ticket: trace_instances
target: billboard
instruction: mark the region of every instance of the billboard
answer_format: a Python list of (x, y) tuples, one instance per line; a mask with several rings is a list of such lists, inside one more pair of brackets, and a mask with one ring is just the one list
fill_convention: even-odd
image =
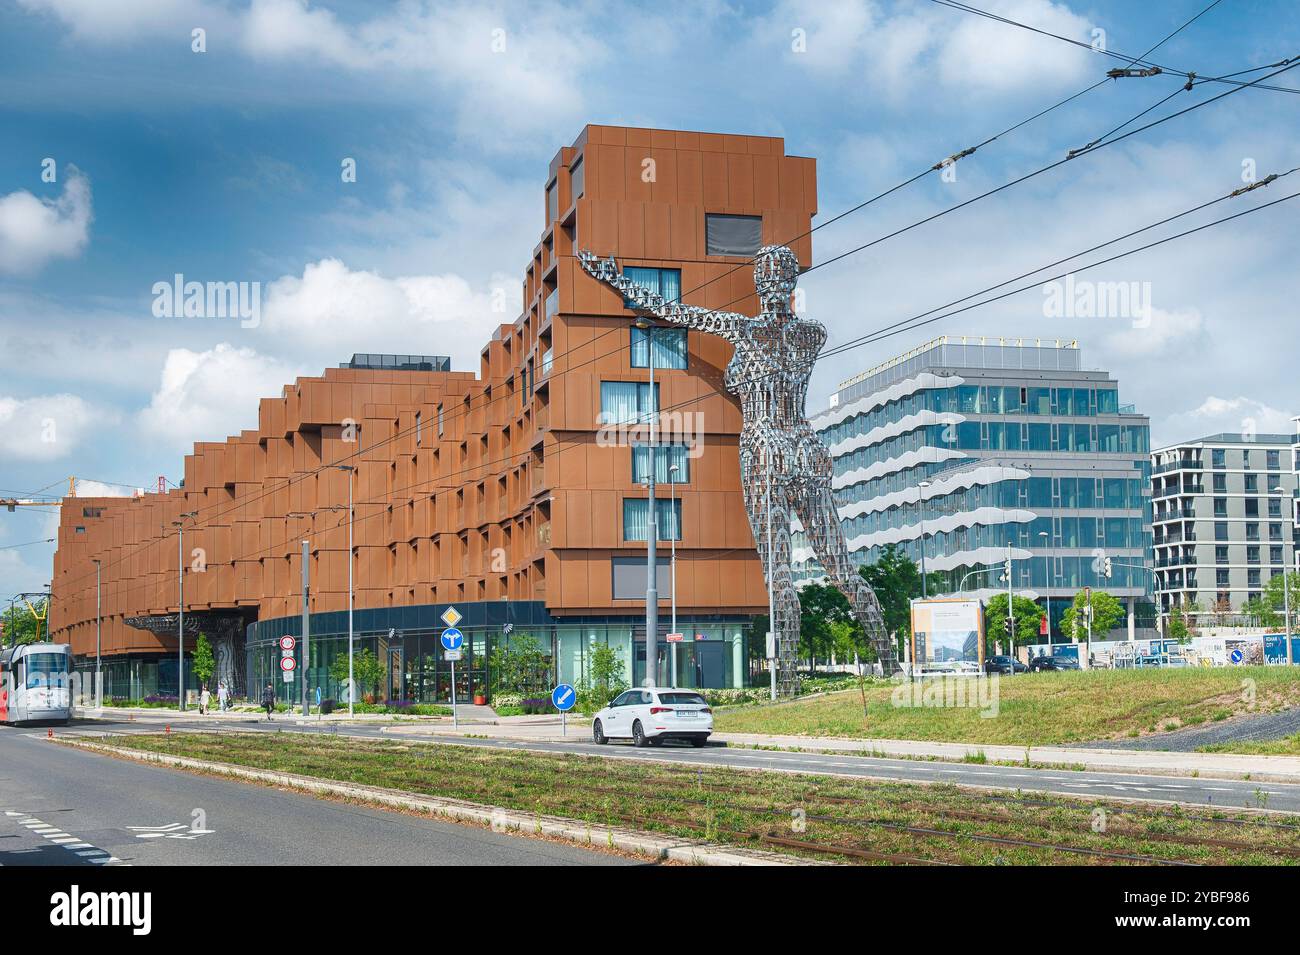
[(984, 657), (984, 618), (982, 602), (976, 599), (919, 598), (911, 600), (911, 656), (915, 668), (925, 672), (980, 672)]

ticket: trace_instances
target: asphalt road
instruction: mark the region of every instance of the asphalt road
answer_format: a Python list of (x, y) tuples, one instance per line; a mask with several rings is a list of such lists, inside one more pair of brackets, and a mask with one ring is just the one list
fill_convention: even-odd
[[(711, 745), (700, 749), (676, 745), (639, 749), (619, 742), (601, 746), (585, 741), (583, 724), (576, 722), (574, 743), (437, 736), (428, 740), (444, 744), (545, 752), (574, 753), (624, 760), (650, 759), (692, 765), (707, 765), (880, 779), (903, 782), (940, 783), (1089, 797), (1132, 798), (1221, 808), (1262, 808), (1300, 813), (1300, 785), (1254, 781), (1052, 769), (869, 757), (846, 754), (786, 752)], [(422, 740), (416, 724), (378, 725), (297, 724), (281, 716), (273, 724), (251, 719), (235, 723), (184, 718), (184, 727), (264, 732), (286, 730), (382, 739)], [(179, 720), (151, 716), (128, 723), (95, 721), (69, 731), (98, 735), (104, 732), (157, 732), (162, 723), (171, 722), (179, 730)]]
[(597, 865), (638, 864), (633, 860), (594, 850), (338, 802), (113, 758), (45, 742), (43, 729), (0, 727), (0, 865), (337, 865), (360, 864), (411, 865)]
[(1280, 739), (1300, 732), (1300, 708), (1292, 708), (1275, 713), (1241, 716), (1219, 722), (1184, 728), (1132, 739), (1110, 740), (1080, 744), (1088, 748), (1106, 748), (1182, 752), (1192, 752), (1203, 746), (1221, 743), (1248, 741), (1268, 741)]

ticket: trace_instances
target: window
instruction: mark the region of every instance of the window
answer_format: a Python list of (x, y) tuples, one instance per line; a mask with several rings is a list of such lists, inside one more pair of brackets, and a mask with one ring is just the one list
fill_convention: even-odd
[(1282, 534), (1282, 525), (1279, 523), (1269, 523), (1269, 541), (1280, 541), (1283, 539)]
[(1215, 498), (1213, 504), (1213, 512), (1215, 517), (1227, 517), (1227, 502), (1226, 498)]
[[(600, 401), (601, 399), (600, 423), (604, 425), (613, 424), (631, 424), (649, 420), (649, 416), (652, 410), (649, 384), (638, 382), (607, 382), (601, 382)], [(655, 383), (654, 408), (658, 407), (659, 391), (659, 384)]]
[(577, 163), (570, 169), (570, 178), (571, 194), (574, 201), (583, 195), (585, 190), (585, 166), (582, 159), (579, 159)]
[(1256, 588), (1261, 585), (1261, 571), (1256, 568), (1252, 568), (1247, 571), (1248, 577), (1247, 582), (1249, 587)]
[(1212, 468), (1217, 469), (1222, 469), (1226, 468), (1226, 451), (1223, 449), (1212, 449)]
[(547, 217), (546, 226), (549, 227), (551, 223), (558, 219), (559, 213), (559, 196), (558, 181), (551, 183), (547, 190), (546, 198), (547, 204)]
[(416, 412), (415, 419), (415, 443), (418, 447), (421, 443), (422, 435), (422, 416), (421, 412)]
[[(657, 485), (670, 483), (679, 484), (689, 483), (690, 478), (689, 459), (689, 447), (684, 444), (657, 445), (655, 457), (657, 463), (655, 478)], [(642, 444), (632, 446), (632, 482), (636, 484), (645, 484), (648, 480), (648, 470), (651, 450), (650, 446)], [(676, 467), (676, 471), (670, 473), (670, 469)]]
[(1226, 475), (1220, 474), (1216, 474), (1212, 476), (1213, 482), (1213, 491), (1216, 493), (1226, 493)]
[(706, 216), (706, 255), (755, 256), (761, 246), (762, 219), (758, 216), (749, 216), (710, 214)]
[(1245, 484), (1245, 491), (1249, 493), (1258, 493), (1258, 475), (1252, 474), (1248, 474), (1244, 476)]
[(1227, 545), (1216, 545), (1215, 550), (1215, 558), (1216, 564), (1227, 564), (1229, 561), (1229, 549)]
[(1226, 587), (1230, 586), (1229, 573), (1227, 569), (1216, 569), (1216, 585), (1219, 587)]
[(1246, 539), (1249, 541), (1257, 541), (1260, 539), (1259, 532), (1259, 524), (1254, 522), (1249, 522), (1245, 524)]
[[(647, 498), (625, 498), (623, 502), (623, 540), (629, 542), (648, 540), (648, 518), (649, 510)], [(681, 540), (681, 499), (656, 498), (657, 540)]]
[(1228, 541), (1228, 527), (1226, 522), (1216, 522), (1214, 525), (1214, 533), (1216, 541)]
[(440, 438), (444, 435), (444, 423), (443, 406), (439, 405), (437, 408), (437, 433)]
[(100, 507), (83, 507), (83, 518), (98, 518), (102, 516), (104, 508)]
[(1284, 559), (1283, 554), (1283, 547), (1280, 545), (1272, 545), (1270, 548), (1270, 564), (1282, 564)]
[(1249, 471), (1252, 467), (1252, 458), (1250, 450), (1242, 450), (1242, 456), (1243, 468)]
[(1275, 471), (1280, 470), (1280, 450), (1268, 450), (1266, 453), (1266, 466), (1269, 471)]
[(1247, 563), (1252, 564), (1259, 564), (1261, 554), (1260, 547), (1257, 545), (1247, 546)]
[(687, 366), (687, 329), (674, 327), (646, 329), (631, 326), (631, 368), (649, 368), (650, 350), (650, 342), (653, 341), (654, 368), (661, 369), (685, 370)]
[[(646, 559), (644, 555), (637, 557), (612, 557), (611, 562), (611, 593), (614, 600), (644, 600), (646, 592), (647, 564)], [(669, 593), (671, 583), (670, 556), (657, 557), (657, 588), (660, 593)]]
[(1248, 498), (1244, 500), (1245, 510), (1245, 516), (1248, 518), (1259, 518), (1259, 501), (1255, 498)]
[[(623, 273), (629, 280), (651, 292), (659, 294), (669, 303), (678, 302), (682, 296), (681, 283), (681, 273), (679, 269), (665, 269), (645, 267), (628, 266), (623, 268)], [(624, 298), (624, 307), (632, 307), (632, 300)]]
[(1096, 392), (1097, 404), (1097, 410), (1099, 414), (1118, 414), (1118, 393), (1117, 389), (1103, 389), (1099, 388)]
[(1282, 503), (1281, 499), (1273, 498), (1268, 500), (1268, 516), (1271, 518), (1280, 518), (1282, 515), (1281, 507)]

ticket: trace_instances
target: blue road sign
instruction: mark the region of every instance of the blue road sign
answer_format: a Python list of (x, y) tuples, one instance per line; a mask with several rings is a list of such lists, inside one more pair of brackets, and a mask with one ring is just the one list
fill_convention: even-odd
[(1231, 651), (1230, 657), (1233, 664), (1238, 664), (1243, 663), (1244, 655), (1240, 649), (1235, 649)]
[(457, 650), (461, 648), (464, 638), (461, 631), (453, 627), (450, 627), (442, 632), (441, 637), (442, 646), (448, 650)]
[(562, 712), (566, 712), (574, 707), (576, 703), (576, 693), (573, 686), (568, 684), (559, 684), (553, 691), (551, 697), (551, 702), (556, 709)]

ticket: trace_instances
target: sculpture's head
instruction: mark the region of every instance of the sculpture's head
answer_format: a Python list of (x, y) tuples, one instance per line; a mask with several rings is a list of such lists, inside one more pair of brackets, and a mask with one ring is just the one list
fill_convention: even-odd
[(761, 247), (755, 261), (754, 272), (756, 289), (765, 312), (790, 312), (791, 298), (797, 283), (799, 268), (797, 256), (787, 246), (772, 245)]

